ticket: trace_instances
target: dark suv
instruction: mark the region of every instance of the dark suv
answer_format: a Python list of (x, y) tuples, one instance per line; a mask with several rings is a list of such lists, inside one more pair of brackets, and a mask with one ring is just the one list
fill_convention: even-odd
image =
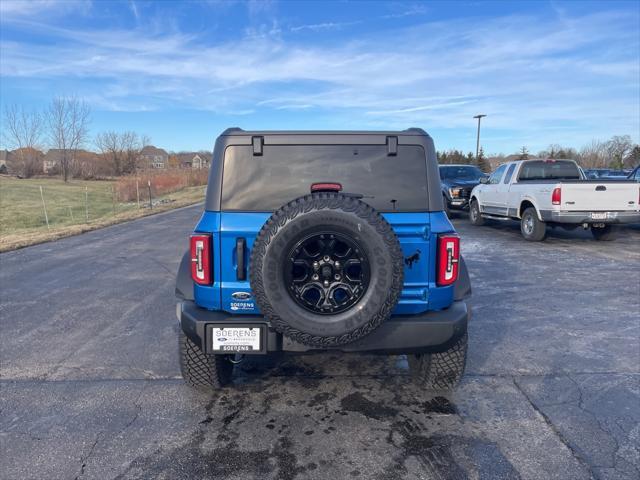
[(190, 249), (183, 257), (177, 276), (177, 314), (181, 326), (179, 343), (182, 375), (191, 386), (219, 387), (231, 381), (233, 365), (243, 355), (263, 355), (272, 352), (303, 352), (332, 351), (408, 355), (411, 374), (428, 388), (447, 389), (455, 386), (463, 374), (467, 349), (467, 324), (470, 314), (465, 300), (472, 292), (458, 237), (444, 212), (433, 140), (420, 128), (394, 132), (286, 132), (227, 129), (216, 141), (206, 197), (205, 210), (190, 239)]

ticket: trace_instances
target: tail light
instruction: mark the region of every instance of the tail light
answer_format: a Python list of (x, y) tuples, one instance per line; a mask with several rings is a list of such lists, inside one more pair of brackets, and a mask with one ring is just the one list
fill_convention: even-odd
[(342, 186), (340, 183), (330, 182), (321, 182), (319, 183), (313, 183), (310, 188), (311, 193), (317, 192), (330, 191), (339, 192), (342, 190)]
[(438, 235), (437, 258), (437, 278), (436, 282), (438, 286), (445, 286), (453, 284), (457, 280), (458, 276), (460, 253), (460, 240), (458, 236), (453, 234)]
[(561, 189), (562, 188), (558, 187), (554, 189), (552, 193), (552, 204), (555, 205), (561, 205)]
[(202, 285), (207, 285), (211, 284), (212, 258), (211, 254), (212, 250), (211, 235), (205, 234), (193, 234), (190, 239), (191, 270), (193, 282)]

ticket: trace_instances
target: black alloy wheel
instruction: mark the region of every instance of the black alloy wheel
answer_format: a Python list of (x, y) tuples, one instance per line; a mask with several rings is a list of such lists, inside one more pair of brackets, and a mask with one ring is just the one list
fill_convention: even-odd
[(334, 231), (326, 231), (311, 234), (298, 242), (290, 251), (284, 266), (284, 277), (291, 296), (296, 303), (312, 313), (329, 315), (343, 312), (355, 305), (365, 294), (369, 285), (370, 276), (369, 263), (365, 253), (359, 244), (351, 238)]

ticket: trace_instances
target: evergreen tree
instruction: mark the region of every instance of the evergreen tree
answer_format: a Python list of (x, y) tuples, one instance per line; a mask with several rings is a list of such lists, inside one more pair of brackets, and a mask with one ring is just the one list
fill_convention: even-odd
[(480, 148), (477, 160), (477, 165), (483, 172), (487, 172), (490, 170), (488, 162), (486, 158), (482, 147), (480, 147)]
[(521, 150), (520, 155), (518, 158), (518, 160), (527, 160), (529, 157), (529, 153), (526, 147), (527, 146), (523, 146)]
[(464, 163), (473, 164), (474, 164), (475, 160), (475, 156), (474, 156), (473, 152), (468, 152), (467, 156), (466, 157), (466, 162)]

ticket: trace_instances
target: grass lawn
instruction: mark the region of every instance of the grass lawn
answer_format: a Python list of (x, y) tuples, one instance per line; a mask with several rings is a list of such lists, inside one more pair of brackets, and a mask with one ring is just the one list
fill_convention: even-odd
[[(137, 202), (114, 202), (112, 191), (113, 181), (89, 181), (73, 180), (65, 183), (60, 179), (45, 178), (19, 179), (2, 176), (0, 180), (0, 252), (71, 235), (150, 214), (204, 201), (204, 187), (191, 187), (154, 199), (164, 202), (154, 206), (153, 210), (146, 208), (138, 208)], [(40, 188), (42, 188), (49, 224), (47, 229)], [(140, 201), (148, 207), (148, 196), (146, 202)]]

